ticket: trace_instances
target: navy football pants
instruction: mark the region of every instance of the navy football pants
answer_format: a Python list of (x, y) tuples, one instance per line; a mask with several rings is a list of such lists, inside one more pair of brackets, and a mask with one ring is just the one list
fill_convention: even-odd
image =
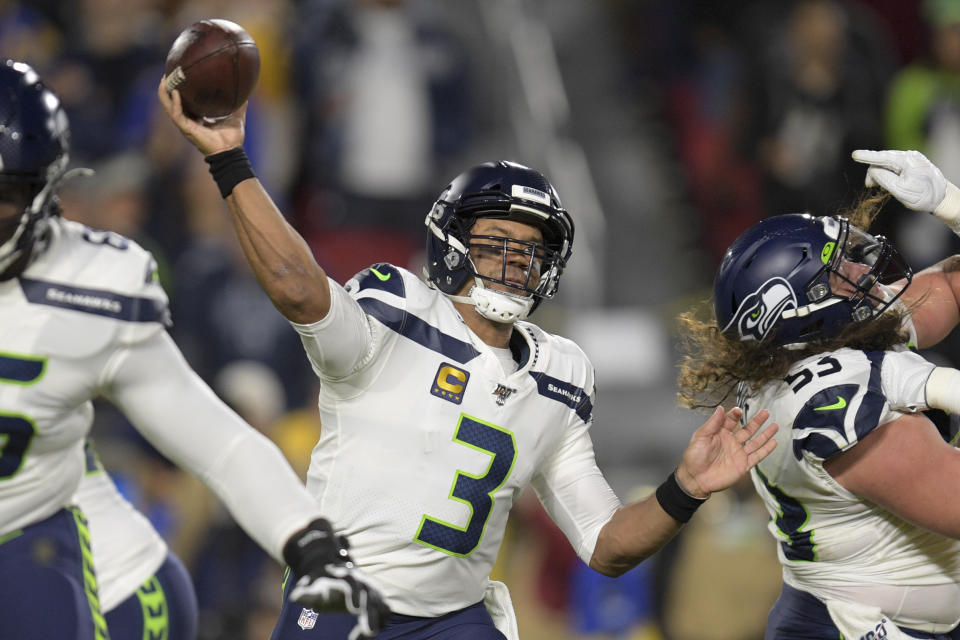
[(0, 541), (0, 637), (21, 640), (107, 640), (108, 635), (105, 621), (100, 611), (89, 537), (85, 519), (79, 509), (69, 508), (59, 511), (47, 519), (6, 535)]
[[(814, 596), (785, 584), (768, 617), (765, 640), (840, 640), (841, 635), (831, 619), (826, 605)], [(902, 632), (912, 637), (927, 640), (951, 640), (954, 636), (949, 634), (936, 635), (900, 627)]]
[(105, 614), (111, 640), (194, 640), (197, 632), (197, 599), (190, 576), (178, 557), (169, 552), (165, 561), (154, 575), (147, 579), (135, 593)]
[[(395, 614), (390, 617), (384, 629), (376, 636), (377, 640), (395, 640), (401, 638), (405, 640), (505, 640), (505, 636), (495, 628), (491, 616), (481, 602), (436, 618), (408, 616)], [(348, 614), (316, 614), (300, 605), (288, 601), (287, 597), (294, 580), (287, 579), (283, 593), (284, 601), (281, 613), (270, 640), (346, 640), (355, 623), (355, 616)]]

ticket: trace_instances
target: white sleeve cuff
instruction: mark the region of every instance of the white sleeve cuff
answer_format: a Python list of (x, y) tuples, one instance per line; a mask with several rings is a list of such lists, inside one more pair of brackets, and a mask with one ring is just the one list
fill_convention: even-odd
[(891, 409), (903, 412), (910, 412), (923, 411), (929, 408), (928, 403), (929, 399), (926, 388), (927, 382), (931, 372), (936, 366), (915, 352), (905, 350), (896, 352), (887, 352), (885, 356), (882, 371), (882, 384), (883, 392)]
[(926, 396), (929, 407), (960, 414), (960, 370), (943, 367), (936, 367), (930, 375), (926, 384)]
[(950, 182), (948, 182), (943, 200), (940, 203), (933, 212), (933, 215), (949, 226), (956, 234), (960, 235), (960, 189)]

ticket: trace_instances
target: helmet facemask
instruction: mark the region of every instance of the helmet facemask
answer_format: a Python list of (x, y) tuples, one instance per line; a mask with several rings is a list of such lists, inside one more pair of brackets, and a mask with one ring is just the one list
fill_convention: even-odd
[[(850, 307), (850, 316), (853, 322), (861, 322), (877, 317), (885, 311), (896, 301), (912, 280), (912, 271), (895, 247), (883, 236), (874, 236), (853, 226), (844, 218), (825, 218), (824, 223), (828, 229), (836, 222), (839, 228), (835, 247), (825, 247), (821, 257), (825, 262), (823, 269), (806, 285), (805, 290), (809, 305), (796, 309), (789, 309), (781, 316), (785, 319), (801, 317), (806, 313), (845, 301)], [(904, 286), (895, 295), (886, 285), (906, 279)]]
[[(510, 322), (526, 318), (539, 300), (551, 297), (557, 287), (562, 261), (558, 252), (549, 248), (541, 242), (519, 240), (498, 235), (479, 235), (471, 233), (467, 245), (467, 261), (474, 280), (468, 295), (482, 316), (498, 322)], [(480, 259), (497, 266), (493, 270), (481, 269), (476, 265)]]

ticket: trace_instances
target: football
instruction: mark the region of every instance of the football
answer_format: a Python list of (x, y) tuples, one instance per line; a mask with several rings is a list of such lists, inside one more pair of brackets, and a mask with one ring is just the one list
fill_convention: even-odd
[(179, 90), (185, 114), (195, 119), (217, 119), (230, 115), (247, 101), (257, 82), (260, 65), (259, 51), (254, 39), (239, 25), (226, 19), (207, 19), (196, 22), (181, 32), (173, 43), (166, 59), (164, 75), (167, 91)]

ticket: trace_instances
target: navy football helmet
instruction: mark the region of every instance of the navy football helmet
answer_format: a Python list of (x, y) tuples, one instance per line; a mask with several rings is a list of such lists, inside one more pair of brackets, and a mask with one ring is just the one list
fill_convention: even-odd
[(0, 200), (24, 206), (24, 211), (19, 217), (0, 222), (0, 280), (15, 277), (28, 265), (36, 243), (43, 241), (46, 236), (47, 218), (60, 212), (55, 193), (66, 174), (69, 146), (69, 127), (67, 117), (56, 95), (44, 85), (35, 71), (27, 64), (8, 60), (0, 65)]
[[(570, 257), (574, 232), (574, 222), (562, 205), (555, 189), (541, 173), (508, 160), (477, 165), (457, 176), (440, 195), (424, 221), (428, 228), (426, 277), (435, 287), (455, 300), (472, 303), (483, 317), (500, 322), (510, 322), (524, 318), (534, 311), (541, 301), (556, 294), (561, 273)], [(523, 242), (492, 236), (477, 236), (470, 232), (479, 218), (509, 219), (536, 226), (543, 234), (543, 244)], [(501, 277), (492, 277), (479, 274), (469, 254), (471, 247), (495, 248), (503, 253)], [(524, 285), (508, 282), (505, 274), (509, 252), (523, 253), (526, 257), (526, 276)], [(474, 282), (468, 297), (456, 295), (470, 279)], [(484, 283), (496, 283), (510, 288), (509, 293), (487, 287)]]
[(888, 309), (907, 287), (894, 294), (886, 285), (899, 280), (911, 281), (913, 272), (891, 243), (884, 236), (873, 236), (853, 226), (843, 217), (814, 217), (808, 214), (786, 214), (765, 219), (749, 228), (727, 250), (716, 275), (714, 285), (714, 309), (718, 326), (729, 338), (747, 341), (768, 340), (774, 345), (806, 342), (835, 335), (848, 324), (872, 319)]

